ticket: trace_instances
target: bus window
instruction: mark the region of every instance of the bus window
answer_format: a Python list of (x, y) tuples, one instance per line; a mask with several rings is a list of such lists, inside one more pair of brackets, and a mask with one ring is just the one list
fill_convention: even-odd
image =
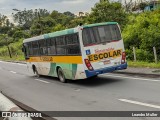
[(94, 32), (92, 28), (86, 28), (88, 29), (84, 29), (83, 34), (84, 44), (88, 44), (86, 45), (92, 44), (97, 42), (96, 38), (95, 40)]
[(40, 55), (46, 55), (47, 53), (46, 44), (46, 40), (40, 40), (39, 42), (38, 40), (40, 52)]
[(79, 44), (78, 34), (74, 34), (73, 37), (73, 44)]
[(104, 26), (100, 26), (88, 28), (85, 28), (83, 31), (83, 41), (84, 45), (88, 45), (97, 44), (105, 42), (111, 42), (113, 40), (120, 40), (121, 38), (120, 30), (119, 29), (117, 25), (106, 25)]
[[(104, 30), (106, 29), (102, 26), (103, 27), (98, 27), (98, 30), (101, 42), (105, 42), (107, 40), (108, 42), (110, 35), (108, 36), (105, 34), (109, 32)], [(110, 38), (110, 40), (111, 40), (111, 39)]]
[(65, 45), (66, 41), (65, 43), (65, 37), (63, 36), (61, 37), (57, 37), (56, 40), (56, 49), (57, 55), (66, 55), (66, 49), (65, 47), (66, 43)]
[(55, 42), (56, 44), (56, 39), (54, 38), (50, 38), (52, 39), (48, 39), (47, 42), (47, 47), (48, 55), (56, 55), (56, 46)]
[(121, 39), (121, 35), (117, 26), (116, 25), (112, 25), (112, 27), (110, 24), (110, 30), (111, 28), (110, 32), (111, 31), (112, 40), (120, 40)]
[(66, 35), (65, 40), (67, 45), (72, 44), (79, 44), (78, 34), (77, 36), (77, 34), (73, 34), (71, 35)]
[(28, 48), (28, 52), (29, 56), (32, 56), (33, 55), (32, 44), (33, 43), (29, 42), (27, 44)]
[(32, 44), (33, 56), (38, 56), (39, 54), (39, 48), (38, 41), (36, 41), (32, 42)]
[(78, 36), (78, 34), (73, 34), (71, 35), (67, 35), (66, 38), (66, 43), (67, 43), (66, 47), (67, 51), (67, 55), (80, 55), (80, 46)]
[(57, 37), (56, 40), (56, 45), (65, 45), (66, 44), (65, 39), (65, 37), (63, 36), (61, 37)]
[(68, 35), (65, 37), (67, 45), (72, 44), (73, 44), (73, 39), (72, 35)]

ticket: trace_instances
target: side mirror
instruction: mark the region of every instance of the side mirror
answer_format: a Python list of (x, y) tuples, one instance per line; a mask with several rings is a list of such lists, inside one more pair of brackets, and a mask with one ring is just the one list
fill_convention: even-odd
[(22, 52), (24, 52), (24, 48), (22, 48)]

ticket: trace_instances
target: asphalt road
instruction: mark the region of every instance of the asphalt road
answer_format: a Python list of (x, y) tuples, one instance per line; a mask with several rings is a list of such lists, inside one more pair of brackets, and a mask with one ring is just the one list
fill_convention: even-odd
[[(25, 64), (4, 62), (0, 61), (0, 90), (9, 96), (37, 110), (42, 111), (160, 111), (160, 78), (152, 78), (142, 77), (134, 75), (130, 76), (123, 74), (124, 75), (116, 74), (110, 74), (112, 73), (100, 75), (97, 78), (85, 80), (71, 81), (67, 84), (59, 82), (57, 78), (49, 77), (44, 77), (36, 78), (28, 74), (27, 68)], [(106, 118), (102, 117), (100, 118), (94, 118), (96, 120), (115, 120), (119, 119), (124, 120), (156, 120), (160, 119), (160, 118), (152, 118), (150, 117), (146, 118), (142, 117), (118, 118)], [(83, 117), (84, 118), (56, 118), (59, 120), (93, 120), (93, 118), (87, 118)]]

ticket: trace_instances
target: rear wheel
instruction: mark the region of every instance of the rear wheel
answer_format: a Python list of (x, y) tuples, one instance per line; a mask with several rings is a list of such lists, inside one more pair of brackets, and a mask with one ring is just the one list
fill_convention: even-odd
[(36, 77), (39, 78), (40, 76), (36, 67), (33, 69), (33, 70)]
[(58, 68), (57, 73), (59, 79), (62, 83), (66, 83), (67, 81), (65, 78), (65, 76), (63, 70), (60, 68)]

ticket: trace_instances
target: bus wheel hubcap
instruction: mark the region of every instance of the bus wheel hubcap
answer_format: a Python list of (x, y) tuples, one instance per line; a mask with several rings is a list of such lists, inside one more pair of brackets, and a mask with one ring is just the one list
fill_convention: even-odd
[(59, 78), (61, 82), (65, 82), (65, 80), (63, 72), (60, 70), (59, 69), (58, 75), (59, 73)]

